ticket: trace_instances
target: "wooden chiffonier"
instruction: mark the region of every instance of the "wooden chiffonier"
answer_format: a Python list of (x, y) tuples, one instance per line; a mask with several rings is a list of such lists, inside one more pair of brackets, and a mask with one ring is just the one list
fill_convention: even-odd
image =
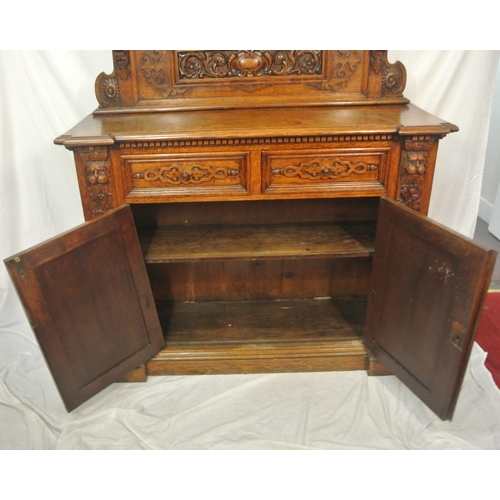
[(444, 420), (452, 416), (496, 255), (426, 219), (439, 140), (458, 129), (414, 106), (403, 95), (406, 76), (402, 63), (389, 64), (386, 51), (251, 50), (247, 51), (113, 51), (114, 73), (96, 78), (97, 110), (55, 141), (73, 152), (87, 224), (6, 261), (68, 411), (114, 381), (144, 379), (149, 375), (351, 370), (368, 370), (370, 374), (394, 373)]

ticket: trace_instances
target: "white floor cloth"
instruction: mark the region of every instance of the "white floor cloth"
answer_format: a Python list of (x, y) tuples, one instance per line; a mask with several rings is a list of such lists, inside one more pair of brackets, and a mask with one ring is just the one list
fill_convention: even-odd
[[(146, 384), (115, 384), (69, 415), (65, 412), (3, 265), (0, 265), (0, 449), (116, 449), (133, 448), (191, 449), (226, 448), (421, 449), (500, 449), (500, 393), (484, 366), (485, 355), (476, 345), (452, 423), (442, 422), (393, 377), (368, 378), (364, 372), (172, 377), (150, 378)], [(0, 256), (1, 260), (83, 222), (72, 154), (51, 142), (96, 107), (92, 86), (99, 71), (111, 72), (111, 58), (109, 52), (75, 51), (0, 51)], [(442, 140), (430, 214), (443, 223), (470, 236), (477, 213), (491, 96), (498, 55), (496, 51), (399, 51), (390, 53), (390, 60), (400, 59), (406, 66), (409, 76), (407, 96), (416, 104), (459, 126), (462, 131)]]
[(0, 449), (195, 449), (375, 449), (379, 450), (424, 449), (500, 449), (500, 393), (484, 365), (485, 353), (475, 344), (455, 414), (451, 422), (443, 422), (394, 377), (368, 377), (364, 371), (350, 372), (152, 377), (145, 383), (114, 384), (68, 415), (65, 410), (28, 325), (22, 324), (0, 331)]

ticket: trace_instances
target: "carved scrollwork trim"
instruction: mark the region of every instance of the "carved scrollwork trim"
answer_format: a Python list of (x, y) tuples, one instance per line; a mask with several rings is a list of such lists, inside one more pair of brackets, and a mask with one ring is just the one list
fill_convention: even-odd
[(272, 169), (271, 174), (277, 176), (281, 176), (289, 178), (298, 177), (302, 179), (315, 180), (330, 180), (342, 177), (347, 177), (353, 174), (358, 175), (362, 175), (370, 171), (374, 171), (378, 169), (378, 165), (361, 162), (362, 161), (354, 162), (347, 160), (315, 159), (295, 165), (288, 165), (283, 167)]
[(221, 181), (229, 177), (235, 177), (240, 175), (240, 170), (223, 167), (209, 166), (204, 166), (186, 163), (178, 163), (167, 167), (163, 167), (156, 169), (148, 169), (141, 172), (136, 172), (132, 177), (136, 179), (141, 179), (150, 182), (159, 182), (176, 185), (183, 184), (201, 184), (215, 180)]
[(87, 192), (91, 217), (97, 217), (114, 208), (114, 197), (112, 183), (112, 176), (108, 158), (109, 154), (107, 150), (91, 150), (93, 151), (80, 153), (82, 161), (84, 166)]
[(178, 70), (180, 79), (194, 80), (208, 78), (261, 77), (265, 76), (276, 77), (295, 75), (310, 75), (321, 74), (322, 68), (322, 51), (316, 50), (228, 50), (219, 50), (217, 51), (200, 51), (178, 52)]

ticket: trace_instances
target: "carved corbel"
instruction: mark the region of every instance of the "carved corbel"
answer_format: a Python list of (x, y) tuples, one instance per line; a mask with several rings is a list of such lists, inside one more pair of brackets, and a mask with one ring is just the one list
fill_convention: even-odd
[(429, 166), (429, 158), (430, 152), (435, 145), (435, 142), (430, 140), (407, 140), (405, 142), (401, 160), (399, 202), (416, 211), (420, 212), (422, 199), (425, 188)]
[(80, 183), (83, 190), (83, 195), (85, 214), (87, 220), (101, 215), (114, 208), (115, 208), (112, 175), (109, 158), (109, 151), (105, 148), (94, 148), (76, 151), (80, 161)]

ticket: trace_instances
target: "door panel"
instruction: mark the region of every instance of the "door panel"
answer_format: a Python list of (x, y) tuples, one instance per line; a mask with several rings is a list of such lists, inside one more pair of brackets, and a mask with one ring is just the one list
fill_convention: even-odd
[(164, 342), (129, 206), (125, 206), (33, 248), (5, 261), (60, 393), (68, 411), (73, 409), (156, 354), (163, 347)]
[(381, 199), (364, 344), (381, 363), (400, 379), (436, 413), (443, 419), (451, 419), (457, 399), (496, 257), (496, 252), (484, 250), (460, 235), (401, 205), (387, 199)]

